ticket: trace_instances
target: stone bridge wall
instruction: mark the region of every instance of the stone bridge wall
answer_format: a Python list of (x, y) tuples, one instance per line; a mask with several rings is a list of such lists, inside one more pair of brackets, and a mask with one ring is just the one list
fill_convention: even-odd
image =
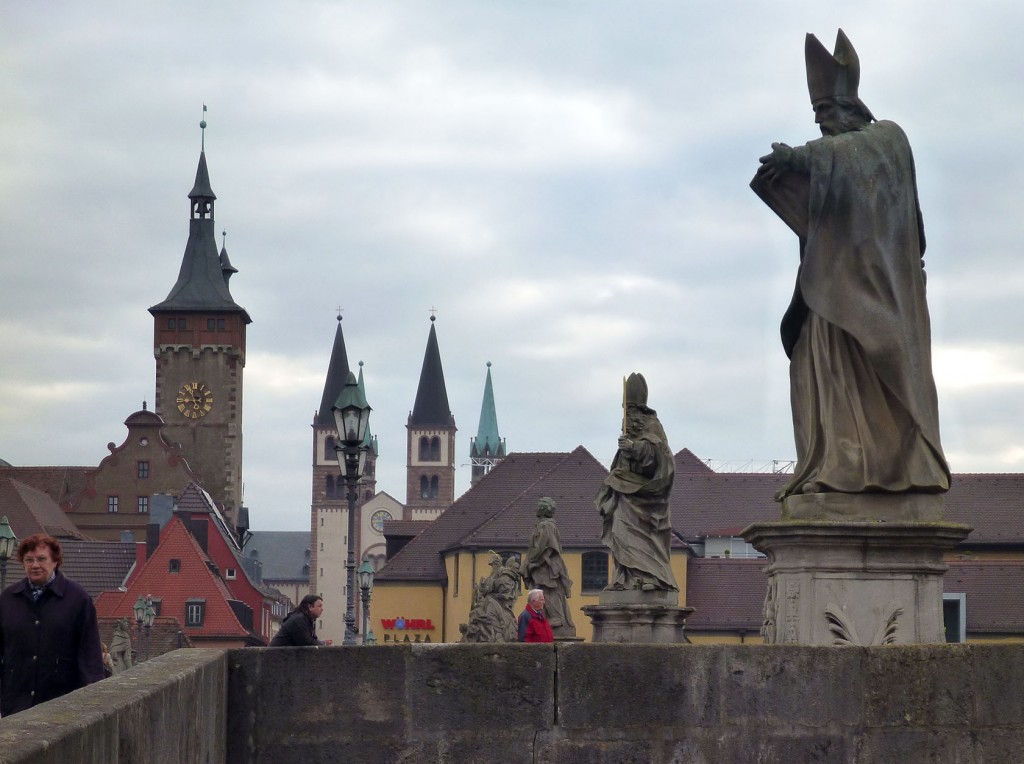
[(226, 749), (227, 650), (184, 648), (138, 665), (131, 670), (0, 721), (0, 761), (30, 764), (143, 763), (224, 762)]
[(729, 646), (524, 645), (412, 645), (315, 649), (182, 650), (149, 662), (126, 674), (0, 722), (0, 760), (29, 762), (351, 762), (520, 762), (945, 761), (970, 762), (1019, 760), (1024, 741), (1024, 644), (865, 648)]

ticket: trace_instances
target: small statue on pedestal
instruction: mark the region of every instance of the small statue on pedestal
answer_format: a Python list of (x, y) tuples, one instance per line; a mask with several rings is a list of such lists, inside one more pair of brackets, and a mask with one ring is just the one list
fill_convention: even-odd
[(521, 563), (520, 572), (528, 590), (539, 589), (544, 592), (545, 600), (544, 610), (555, 637), (575, 637), (576, 633), (567, 600), (571, 595), (572, 582), (563, 559), (558, 531), (554, 520), (555, 502), (549, 497), (543, 497), (538, 501), (537, 515), (538, 521), (527, 552)]

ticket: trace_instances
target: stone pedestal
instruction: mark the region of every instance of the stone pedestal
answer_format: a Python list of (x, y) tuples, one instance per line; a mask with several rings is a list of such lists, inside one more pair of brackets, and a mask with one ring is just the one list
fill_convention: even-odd
[(593, 641), (609, 643), (686, 643), (685, 620), (694, 608), (678, 606), (678, 591), (604, 590), (599, 597), (599, 604), (581, 607), (582, 611), (591, 619), (594, 632)]
[[(779, 522), (753, 524), (742, 531), (743, 538), (768, 556), (768, 589), (765, 601), (762, 633), (766, 644), (857, 645), (944, 643), (942, 604), (943, 555), (967, 537), (971, 529), (960, 524), (937, 522), (898, 522), (785, 519)], [(864, 511), (844, 495), (843, 500), (847, 516)], [(820, 510), (821, 500), (795, 497)], [(882, 497), (870, 497), (873, 510)]]

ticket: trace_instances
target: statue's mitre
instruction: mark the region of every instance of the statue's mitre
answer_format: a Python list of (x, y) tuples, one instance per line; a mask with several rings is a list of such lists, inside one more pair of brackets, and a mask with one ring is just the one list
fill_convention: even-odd
[(824, 45), (812, 34), (808, 33), (805, 40), (805, 60), (808, 88), (812, 105), (838, 97), (859, 101), (858, 92), (860, 73), (859, 57), (843, 30), (839, 28), (836, 40), (834, 53), (830, 53)]
[(634, 405), (646, 407), (648, 396), (648, 387), (644, 378), (641, 374), (634, 372), (629, 375), (625, 382), (624, 389), (624, 404), (627, 406)]

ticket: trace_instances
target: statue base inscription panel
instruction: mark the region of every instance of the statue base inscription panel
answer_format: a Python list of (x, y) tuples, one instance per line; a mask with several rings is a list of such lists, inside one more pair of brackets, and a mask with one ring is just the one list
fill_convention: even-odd
[(942, 611), (943, 575), (947, 569), (942, 556), (967, 537), (971, 529), (960, 524), (937, 522), (841, 522), (785, 520), (751, 525), (742, 532), (743, 539), (768, 556), (768, 589), (765, 600), (762, 633), (766, 644), (834, 645), (866, 645), (936, 643), (945, 642)]

